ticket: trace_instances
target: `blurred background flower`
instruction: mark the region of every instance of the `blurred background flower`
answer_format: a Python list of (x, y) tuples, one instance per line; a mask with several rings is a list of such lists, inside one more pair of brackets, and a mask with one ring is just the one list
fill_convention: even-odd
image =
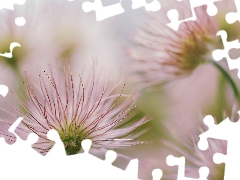
[[(199, 112), (213, 115), (218, 123), (228, 116), (231, 116), (232, 110), (232, 104), (238, 104), (236, 109), (239, 109), (239, 102), (240, 98), (239, 93), (240, 84), (236, 71), (230, 71), (225, 60), (217, 62), (214, 61), (211, 55), (214, 49), (221, 49), (223, 46), (221, 40), (215, 35), (219, 30), (224, 29), (228, 32), (230, 39), (234, 40), (239, 38), (239, 23), (230, 26), (225, 20), (226, 13), (234, 10), (234, 4), (227, 1), (217, 2), (218, 12), (217, 16), (213, 17), (209, 17), (206, 13), (206, 7), (197, 8), (196, 12), (198, 20), (194, 21), (189, 21), (181, 24), (178, 31), (175, 31), (166, 25), (170, 22), (166, 17), (167, 10), (177, 5), (176, 1), (161, 2), (162, 8), (159, 12), (154, 13), (146, 12), (146, 18), (132, 37), (132, 44), (129, 53), (131, 60), (129, 73), (133, 75), (133, 82), (137, 82), (143, 92), (139, 102), (141, 110), (154, 116), (156, 118), (152, 121), (156, 131), (160, 132), (154, 140), (166, 138), (171, 135), (167, 129), (163, 128), (163, 122), (168, 121), (172, 123), (171, 129), (181, 132), (182, 124), (186, 125), (194, 132), (198, 132), (199, 122)], [(160, 168), (164, 166), (164, 155), (158, 156), (154, 156), (159, 151), (165, 151), (166, 154), (170, 152), (164, 148), (162, 142), (157, 145), (155, 140), (155, 150), (149, 150), (148, 158), (142, 158), (146, 161), (154, 168)], [(191, 12), (186, 3), (186, 6), (178, 6), (181, 19), (191, 17)], [(148, 180), (150, 172), (142, 168), (141, 174)], [(188, 137), (189, 133), (183, 133), (181, 138)], [(234, 55), (238, 57), (238, 52)], [(152, 161), (147, 160), (152, 159)]]
[[(134, 75), (134, 81), (139, 83), (143, 90), (157, 90), (157, 92), (150, 92), (150, 94), (143, 93), (143, 99), (148, 99), (152, 94), (156, 94), (164, 96), (164, 103), (158, 101), (158, 106), (162, 107), (164, 112), (159, 112), (162, 114), (168, 114), (168, 117), (178, 113), (178, 109), (183, 113), (192, 114), (200, 109), (216, 116), (219, 123), (222, 119), (222, 109), (227, 107), (234, 98), (238, 104), (240, 102), (239, 89), (239, 80), (235, 72), (229, 70), (226, 61), (215, 62), (211, 55), (213, 50), (223, 46), (221, 40), (215, 34), (224, 26), (226, 30), (231, 30), (235, 39), (239, 36), (238, 28), (230, 29), (231, 25), (223, 22), (227, 11), (234, 7), (226, 1), (216, 3), (219, 8), (218, 15), (214, 17), (207, 16), (206, 7), (199, 7), (195, 9), (197, 20), (184, 22), (180, 25), (179, 30), (175, 31), (166, 25), (169, 21), (166, 17), (167, 10), (178, 5), (176, 1), (171, 1), (163, 3), (161, 11), (154, 13), (146, 13), (147, 18), (141, 25), (139, 29), (134, 35), (132, 39), (132, 46), (129, 50), (129, 54), (132, 59), (131, 64), (130, 73)], [(179, 6), (180, 18), (184, 19), (191, 16), (191, 12), (187, 3), (181, 2), (181, 6)], [(148, 108), (144, 105), (143, 109)]]
[[(145, 83), (145, 88), (162, 84), (191, 73), (199, 65), (207, 62), (211, 60), (211, 53), (218, 44), (219, 40), (216, 36), (218, 29), (217, 20), (208, 16), (204, 7), (202, 7), (196, 10), (196, 13), (199, 18), (198, 20), (194, 21), (183, 22), (180, 26), (178, 31), (172, 30), (170, 27), (166, 26), (167, 20), (164, 16), (163, 11), (157, 12), (159, 13), (149, 14), (149, 19), (134, 37), (133, 42), (136, 46), (131, 49), (129, 53), (133, 60), (134, 68), (135, 73), (142, 78), (138, 81)], [(185, 13), (189, 11), (187, 7), (183, 5), (181, 8), (182, 15), (185, 19), (186, 17)]]
[[(110, 25), (114, 27), (114, 22), (96, 22), (94, 14), (87, 14), (81, 10), (82, 2), (84, 1), (71, 1), (71, 2), (59, 0), (49, 0), (36, 1), (30, 0), (21, 6), (15, 6), (15, 11), (5, 10), (1, 10), (0, 23), (1, 32), (0, 33), (0, 53), (9, 52), (9, 46), (11, 42), (18, 42), (21, 46), (14, 49), (12, 58), (5, 58), (0, 56), (0, 63), (7, 64), (20, 79), (23, 75), (25, 70), (27, 69), (30, 75), (36, 73), (35, 68), (46, 68), (48, 63), (60, 59), (67, 58), (76, 64), (73, 69), (73, 71), (79, 71), (78, 66), (83, 66), (87, 64), (91, 64), (93, 58), (103, 62), (108, 65), (109, 68), (117, 67), (116, 64), (121, 57), (121, 50), (118, 49), (119, 44), (112, 41), (115, 38), (113, 34), (114, 31), (107, 31), (110, 29)], [(17, 16), (23, 16), (26, 20), (26, 24), (21, 27), (15, 25), (14, 21)]]
[[(158, 86), (175, 79), (190, 74), (200, 65), (209, 62), (214, 62), (211, 56), (212, 51), (221, 46), (222, 46), (221, 41), (216, 35), (222, 25), (227, 28), (226, 24), (221, 23), (223, 18), (219, 15), (218, 17), (210, 17), (206, 12), (206, 7), (202, 6), (195, 9), (195, 12), (198, 19), (195, 21), (189, 21), (181, 23), (178, 30), (176, 31), (165, 25), (170, 22), (164, 13), (167, 13), (165, 5), (162, 11), (155, 13), (146, 13), (148, 18), (139, 30), (133, 37), (133, 47), (129, 49), (129, 54), (132, 59), (133, 67), (131, 70), (135, 73), (137, 81), (144, 84), (143, 87), (150, 88), (153, 86)], [(180, 15), (183, 19), (188, 18), (191, 13), (187, 2), (182, 2), (179, 8)], [(177, 2), (169, 1), (166, 6), (169, 6), (173, 8), (174, 3), (176, 7)], [(221, 8), (219, 13), (221, 15)]]

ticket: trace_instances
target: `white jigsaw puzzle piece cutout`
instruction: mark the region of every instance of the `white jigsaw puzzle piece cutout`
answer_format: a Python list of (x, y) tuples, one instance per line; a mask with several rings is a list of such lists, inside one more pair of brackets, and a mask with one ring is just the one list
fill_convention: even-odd
[[(22, 5), (27, 1), (25, 0), (3, 0), (1, 1), (0, 2), (0, 10), (4, 8), (6, 9), (13, 10), (14, 10), (14, 4)], [(13, 57), (12, 53), (14, 48), (17, 47), (21, 47), (21, 45), (20, 44), (16, 42), (12, 42), (10, 45), (10, 52), (0, 53), (0, 57), (1, 56), (8, 58), (12, 58)], [(24, 26), (26, 23), (26, 21), (24, 17), (16, 17), (15, 20), (15, 24), (18, 26)]]
[(161, 8), (161, 6), (159, 2), (157, 1), (159, 0), (155, 0), (148, 4), (146, 1), (147, 0), (132, 0), (132, 9), (139, 9), (137, 8), (145, 7), (145, 10), (148, 11), (154, 11), (152, 12), (157, 11), (159, 11)]
[(0, 3), (0, 10), (4, 8), (6, 9), (13, 10), (14, 10), (14, 4), (22, 5), (25, 4), (26, 0), (1, 0)]
[[(14, 10), (14, 4), (23, 5), (25, 4), (26, 0), (1, 0), (0, 3), (0, 10), (4, 8), (5, 9)], [(26, 22), (26, 21), (24, 17), (19, 17), (15, 18), (15, 24), (18, 26), (24, 26)]]
[[(101, 0), (96, 0), (93, 2), (84, 2), (82, 6), (83, 11), (86, 12), (95, 11), (96, 13), (96, 19), (97, 21), (101, 21), (114, 16), (122, 14), (125, 12), (121, 4), (121, 0), (119, 0), (119, 3), (118, 3), (104, 7)], [(158, 0), (154, 0), (153, 2), (149, 3), (146, 2), (146, 0), (132, 0), (132, 9), (137, 9), (143, 7), (145, 7), (146, 11), (156, 11), (160, 10), (161, 6)]]
[(12, 42), (10, 45), (10, 52), (5, 52), (4, 54), (0, 53), (0, 57), (1, 56), (9, 58), (12, 58), (13, 57), (12, 53), (14, 48), (17, 47), (21, 47), (21, 45), (20, 44), (16, 42)]
[(240, 147), (239, 143), (240, 131), (240, 121), (235, 122), (231, 122), (228, 118), (216, 125), (214, 123), (212, 120), (209, 121), (209, 119), (213, 119), (208, 116), (204, 120), (204, 124), (205, 124), (209, 127), (208, 131), (205, 132), (200, 135), (199, 134), (200, 140), (198, 144), (199, 149), (204, 150), (208, 148), (208, 143), (207, 139), (210, 138), (218, 139), (222, 140), (226, 140), (228, 143), (227, 151), (227, 155), (219, 154), (221, 153), (216, 153), (213, 157), (213, 162), (217, 164), (225, 162), (225, 167), (224, 180), (240, 179), (239, 165), (240, 159)]
[[(240, 69), (240, 58), (233, 60), (231, 59), (229, 55), (229, 51), (232, 49), (236, 49), (240, 48), (240, 44), (238, 39), (230, 42), (227, 41), (227, 32), (224, 30), (222, 30), (217, 33), (218, 36), (221, 36), (224, 47), (224, 49), (218, 49), (213, 51), (212, 54), (213, 59), (217, 61), (221, 60), (226, 57), (228, 64), (230, 70), (237, 68)], [(238, 76), (240, 79), (240, 72), (238, 69)]]
[(46, 157), (55, 157), (53, 158), (57, 157), (55, 158), (59, 157), (59, 158), (65, 155), (66, 157), (66, 153), (64, 149), (64, 145), (60, 138), (58, 133), (56, 133), (58, 132), (54, 130), (50, 130), (47, 134), (47, 138), (50, 140), (55, 142), (55, 144), (46, 155)]
[[(189, 18), (183, 20), (179, 20), (179, 13), (176, 9), (172, 9), (168, 11), (167, 15), (169, 19), (171, 22), (167, 24), (169, 27), (176, 31), (178, 30), (181, 23), (189, 21), (196, 21), (197, 19), (197, 17), (194, 8), (199, 7), (205, 5), (207, 5), (207, 12), (209, 16), (213, 16), (217, 14), (218, 10), (214, 3), (218, 1), (223, 1), (221, 0), (200, 0), (202, 1), (196, 0), (189, 0), (191, 7), (191, 11), (193, 16)], [(183, 0), (177, 0), (180, 1), (185, 1)]]
[(236, 21), (240, 21), (240, 1), (238, 0), (234, 0), (237, 10), (237, 12), (231, 12), (227, 13), (225, 19), (226, 17), (226, 21), (230, 24), (232, 24), (236, 22)]
[[(23, 118), (18, 118), (9, 129), (9, 132), (13, 133), (16, 137), (17, 138), (16, 142), (12, 145), (7, 145), (3, 138), (0, 138), (0, 156), (1, 162), (0, 164), (1, 178), (6, 179), (13, 180), (19, 178), (24, 180), (26, 176), (26, 174), (30, 174), (33, 172), (35, 172), (35, 166), (31, 163), (34, 161), (39, 162), (40, 154), (35, 151), (32, 149), (31, 145), (37, 141), (38, 137), (36, 134), (30, 133), (26, 141), (20, 140), (22, 139), (18, 137), (15, 132), (14, 132), (17, 126), (19, 125)], [(25, 174), (25, 176), (20, 177), (18, 175), (21, 174)], [(31, 173), (22, 173), (26, 170)], [(26, 179), (30, 179), (31, 178), (26, 178)]]
[(213, 157), (213, 161), (215, 164), (219, 164), (227, 162), (226, 161), (226, 155), (224, 155), (220, 153), (215, 153)]
[(90, 154), (89, 151), (92, 143), (91, 140), (86, 140), (82, 141), (82, 146), (84, 153), (68, 156), (66, 155), (63, 143), (60, 138), (59, 134), (54, 130), (49, 131), (47, 135), (49, 139), (53, 140), (56, 144), (54, 146), (46, 156), (42, 156), (36, 151), (31, 148), (31, 145), (35, 143), (38, 138), (36, 134), (31, 133), (26, 141), (21, 140), (14, 132), (23, 118), (18, 118), (9, 129), (9, 132), (14, 133), (18, 140), (12, 145), (8, 145), (5, 143), (3, 138), (0, 138), (0, 157), (1, 161), (0, 165), (1, 177), (9, 180), (22, 179), (29, 180), (36, 179), (34, 180), (50, 179), (74, 179), (93, 180), (97, 179), (112, 180), (137, 180), (138, 172), (138, 160), (136, 159), (131, 161), (125, 171), (118, 168), (112, 165), (117, 156), (116, 152), (111, 150), (107, 152), (105, 161), (98, 158)]
[(207, 178), (209, 174), (209, 168), (207, 167), (201, 167), (199, 170), (199, 178), (197, 179), (193, 178), (185, 177), (185, 157), (175, 157), (171, 155), (168, 155), (166, 159), (166, 164), (167, 162), (168, 166), (176, 166), (180, 167), (178, 169), (178, 173), (177, 180), (207, 180)]
[(124, 9), (123, 9), (121, 4), (121, 0), (120, 1), (119, 3), (104, 7), (101, 1), (102, 0), (96, 0), (92, 3), (93, 2), (84, 2), (82, 6), (84, 12), (96, 11), (96, 19), (97, 21), (101, 21), (110, 17), (112, 17), (124, 13)]
[[(85, 170), (80, 174), (91, 179), (118, 179), (116, 180), (125, 179), (137, 179), (138, 161), (134, 160), (130, 162), (128, 167), (125, 172), (111, 165), (117, 159), (117, 153), (111, 150), (107, 151), (105, 161), (103, 161), (92, 155), (89, 152), (92, 142), (89, 140), (83, 140), (82, 145), (84, 153), (70, 156), (67, 156), (65, 152), (64, 145), (61, 140), (59, 134), (54, 130), (50, 130), (47, 135), (50, 140), (55, 141), (55, 144), (48, 154), (45, 156), (48, 160), (57, 162), (56, 168), (62, 172), (77, 172), (81, 169), (87, 168), (89, 170)], [(60, 176), (63, 179), (67, 178), (68, 179), (76, 179), (76, 174), (69, 174), (67, 173)], [(61, 164), (73, 164), (77, 162), (82, 162), (78, 166), (72, 167), (73, 166), (66, 167)], [(52, 166), (50, 163), (49, 170)], [(106, 169), (106, 171), (103, 171), (102, 168)], [(107, 172), (111, 169), (111, 173)], [(56, 177), (53, 174), (52, 178)], [(84, 164), (84, 160), (86, 160), (85, 162)], [(50, 173), (49, 171), (46, 172)], [(94, 171), (94, 173), (91, 172)]]
[(6, 95), (7, 95), (9, 91), (8, 87), (4, 85), (0, 85), (0, 95), (4, 97), (6, 97)]
[(152, 174), (153, 180), (160, 180), (162, 177), (163, 173), (161, 169), (154, 169), (152, 172)]
[(26, 23), (26, 21), (24, 17), (19, 17), (15, 18), (15, 24), (18, 26), (24, 26)]

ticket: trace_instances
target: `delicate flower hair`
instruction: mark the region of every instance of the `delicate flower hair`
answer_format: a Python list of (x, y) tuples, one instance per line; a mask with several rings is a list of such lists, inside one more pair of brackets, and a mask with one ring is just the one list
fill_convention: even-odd
[[(166, 25), (170, 22), (165, 16), (166, 11), (164, 8), (157, 13), (146, 14), (148, 15), (147, 21), (144, 25), (133, 37), (133, 46), (129, 50), (129, 55), (132, 59), (132, 71), (134, 71), (137, 81), (142, 83), (143, 87), (147, 88), (160, 85), (169, 81), (189, 74), (200, 64), (210, 60), (211, 56), (212, 46), (214, 46), (218, 43), (218, 39), (216, 36), (218, 29), (218, 25), (217, 20), (207, 15), (204, 6), (194, 10), (198, 18), (196, 21), (189, 21), (181, 23), (177, 32)], [(180, 17), (186, 18), (189, 13), (189, 9), (187, 5), (183, 3), (182, 7), (179, 7)]]
[[(81, 149), (81, 141), (85, 139), (90, 139), (93, 143), (92, 147), (95, 149), (106, 148), (122, 148), (139, 144), (145, 143), (145, 142), (134, 140), (143, 133), (145, 133), (148, 128), (137, 130), (137, 128), (150, 121), (151, 119), (144, 117), (135, 122), (127, 117), (135, 106), (133, 105), (138, 95), (136, 91), (129, 95), (124, 95), (123, 93), (125, 82), (119, 90), (121, 82), (114, 84), (109, 76), (105, 76), (103, 70), (94, 66), (87, 76), (79, 75), (79, 78), (74, 78), (69, 64), (63, 73), (54, 73), (53, 68), (49, 65), (49, 72), (44, 71), (44, 75), (40, 74), (37, 82), (33, 81), (32, 77), (26, 76), (26, 82), (24, 82), (29, 98), (25, 104), (18, 96), (14, 94), (21, 107), (17, 108), (5, 102), (9, 106), (15, 110), (17, 115), (24, 118), (21, 124), (16, 131), (20, 137), (25, 139), (30, 132), (35, 132), (39, 137), (39, 141), (32, 146), (44, 156), (55, 143), (47, 139), (46, 134), (51, 129), (55, 129), (59, 134), (65, 146), (66, 151), (69, 155), (78, 153)], [(5, 134), (7, 139), (14, 141), (14, 137), (10, 137)], [(6, 121), (2, 121), (6, 126), (12, 125)]]

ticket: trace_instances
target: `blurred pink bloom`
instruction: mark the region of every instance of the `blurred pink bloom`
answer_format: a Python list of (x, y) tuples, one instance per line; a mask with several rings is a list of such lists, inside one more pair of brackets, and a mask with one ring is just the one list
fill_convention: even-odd
[[(125, 85), (120, 86), (121, 82), (113, 84), (110, 76), (106, 77), (101, 71), (103, 69), (93, 67), (93, 71), (85, 76), (80, 75), (75, 79), (69, 65), (64, 71), (64, 75), (60, 73), (56, 73), (50, 65), (49, 72), (44, 71), (44, 75), (40, 74), (37, 82), (34, 78), (26, 76), (27, 80), (24, 82), (29, 99), (26, 103), (20, 100), (19, 96), (15, 95), (22, 108), (14, 107), (8, 103), (5, 103), (16, 111), (15, 114), (25, 118), (17, 130), (19, 136), (25, 139), (30, 132), (36, 133), (40, 139), (33, 147), (42, 154), (46, 154), (55, 143), (47, 139), (46, 134), (51, 129), (57, 130), (65, 146), (67, 154), (77, 154), (81, 149), (81, 141), (84, 139), (92, 139), (94, 149), (109, 148), (122, 148), (139, 144), (145, 142), (134, 140), (148, 129), (143, 128), (140, 132), (136, 129), (151, 120), (145, 117), (135, 122), (127, 118), (129, 114), (135, 106), (132, 106), (138, 95), (135, 91), (129, 95), (124, 95), (123, 92)], [(10, 123), (6, 121), (2, 121), (5, 127), (9, 127)], [(14, 141), (14, 138), (5, 136), (9, 140)], [(6, 130), (3, 130), (7, 136)], [(10, 112), (12, 110), (5, 110)]]
[[(13, 58), (4, 58), (0, 56), (0, 63), (3, 62), (22, 72), (27, 69), (28, 74), (34, 74), (33, 69), (38, 65), (47, 65), (48, 62), (57, 59), (66, 58), (70, 59), (76, 64), (86, 64), (86, 62), (79, 62), (85, 59), (90, 59), (93, 57), (108, 63), (116, 64), (117, 57), (121, 54), (118, 48), (118, 43), (112, 41), (113, 35), (114, 23), (110, 24), (109, 22), (96, 22), (94, 14), (85, 13), (81, 10), (82, 2), (80, 1), (50, 0), (42, 0), (40, 1), (26, 1), (25, 5), (16, 6), (14, 11), (8, 10), (0, 10), (0, 53), (9, 52), (9, 46), (11, 42), (18, 42), (21, 46), (13, 50)], [(14, 23), (15, 17), (23, 16), (26, 20), (26, 24), (20, 28)], [(72, 70), (75, 71), (75, 65)]]
[[(212, 47), (218, 45), (218, 39), (216, 36), (218, 29), (218, 24), (217, 20), (207, 15), (204, 7), (201, 7), (196, 10), (196, 14), (198, 18), (196, 21), (189, 21), (181, 24), (178, 31), (174, 31), (165, 24), (170, 23), (166, 17), (164, 9), (156, 13), (149, 14), (147, 21), (139, 32), (136, 33), (133, 39), (134, 45), (128, 52), (133, 60), (133, 71), (135, 71), (137, 80), (143, 83), (145, 88), (161, 84), (185, 75), (189, 75), (197, 66), (208, 61), (212, 60), (211, 55)], [(189, 8), (183, 5), (180, 9), (181, 14), (179, 15), (184, 19), (189, 13)]]
[[(208, 139), (209, 144), (209, 148), (207, 150), (203, 151), (198, 148), (199, 135), (208, 130), (208, 127), (203, 124), (203, 118), (199, 118), (196, 123), (198, 122), (197, 128), (192, 127), (182, 121), (173, 123), (174, 125), (167, 122), (165, 124), (170, 134), (169, 139), (163, 142), (167, 148), (167, 152), (171, 155), (178, 157), (184, 156), (186, 158), (185, 175), (186, 177), (197, 178), (199, 177), (198, 171), (201, 166), (206, 166), (210, 169), (210, 173), (208, 177), (209, 180), (223, 179), (224, 175), (224, 164), (218, 165), (213, 162), (213, 154), (218, 153), (226, 154), (227, 146), (227, 142), (225, 141), (214, 139)], [(170, 167), (164, 167), (169, 173), (164, 177), (174, 180), (177, 178), (177, 171), (173, 172)], [(237, 113), (234, 113), (236, 108), (235, 106), (233, 112), (230, 118), (231, 121), (235, 122), (238, 120)], [(222, 116), (226, 117), (226, 113)], [(176, 129), (175, 127), (179, 127)], [(216, 118), (215, 121), (216, 124)]]
[[(40, 21), (41, 17), (40, 15), (44, 11), (41, 0), (35, 2), (31, 1), (27, 1), (24, 5), (16, 6), (14, 11), (4, 9), (0, 11), (0, 30), (1, 28), (0, 37), (0, 53), (10, 52), (9, 47), (12, 42), (17, 42), (22, 46), (20, 47), (14, 48), (13, 53), (13, 58), (7, 58), (0, 56), (0, 61), (5, 63), (16, 70), (20, 68), (19, 66), (26, 60), (30, 61), (37, 60), (41, 59), (42, 62), (44, 57), (50, 56), (52, 54), (51, 50), (48, 46), (50, 42), (49, 39), (51, 39), (47, 36), (48, 30), (45, 23)], [(15, 18), (22, 16), (26, 19), (26, 25), (18, 27), (15, 23)]]
[[(51, 48), (56, 48), (57, 55), (61, 57), (66, 57), (75, 63), (82, 64), (86, 65), (86, 62), (78, 62), (81, 61), (88, 60), (92, 58), (98, 58), (98, 61), (103, 61), (107, 63), (111, 62), (117, 64), (116, 59), (117, 61), (119, 53), (118, 46), (119, 43), (113, 36), (115, 22), (109, 21), (97, 22), (94, 12), (93, 14), (86, 13), (81, 10), (82, 5), (82, 1), (70, 1), (55, 0), (47, 1), (49, 0), (44, 0), (44, 13), (42, 14), (43, 22), (47, 24), (46, 27), (48, 30), (48, 35), (50, 38), (51, 44)], [(89, 61), (91, 65), (91, 60)], [(73, 66), (73, 71), (75, 70)]]

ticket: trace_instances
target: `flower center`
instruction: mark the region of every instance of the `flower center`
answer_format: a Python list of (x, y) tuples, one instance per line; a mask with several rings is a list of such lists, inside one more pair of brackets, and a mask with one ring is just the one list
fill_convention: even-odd
[(67, 155), (71, 155), (78, 154), (81, 149), (82, 148), (81, 143), (83, 139), (83, 138), (80, 133), (81, 131), (80, 129), (75, 127), (76, 126), (72, 126), (65, 129), (65, 133), (63, 132), (59, 132), (60, 136), (61, 139), (64, 144), (66, 153)]
[(181, 49), (182, 50), (178, 53), (176, 53), (180, 59), (181, 63), (181, 68), (187, 70), (191, 70), (197, 67), (198, 65), (203, 63), (206, 62), (206, 57), (204, 57), (210, 55), (207, 53), (211, 52), (211, 47), (213, 43), (213, 38), (210, 36), (212, 35), (196, 34), (198, 33), (190, 35), (182, 42)]

